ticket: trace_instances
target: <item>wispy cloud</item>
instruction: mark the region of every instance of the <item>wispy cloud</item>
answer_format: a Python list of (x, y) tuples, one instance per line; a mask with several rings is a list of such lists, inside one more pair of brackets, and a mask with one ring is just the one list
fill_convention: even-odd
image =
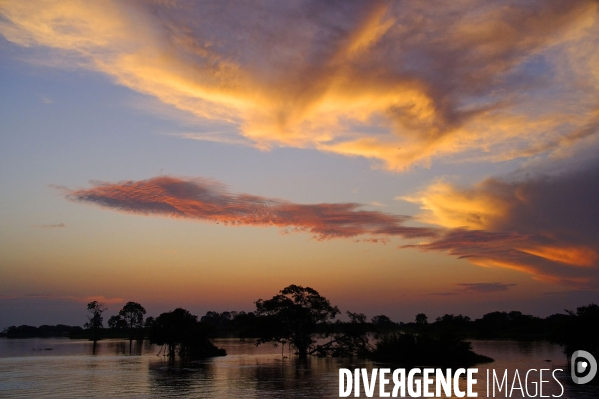
[(599, 58), (595, 49), (599, 46), (598, 4), (594, 1), (513, 1), (492, 3), (468, 0), (435, 3), (421, 2), (315, 2), (309, 1), (250, 3), (208, 2), (98, 2), (54, 0), (5, 3), (1, 9), (0, 34), (16, 45), (53, 49), (55, 61), (45, 55), (42, 62), (55, 65), (68, 56), (68, 66), (92, 69), (111, 76), (117, 83), (151, 96), (203, 120), (228, 124), (241, 140), (215, 134), (188, 135), (184, 137), (231, 142), (244, 142), (264, 149), (274, 146), (294, 146), (370, 158), (390, 169), (403, 170), (415, 164), (428, 164), (437, 158), (493, 162), (545, 154), (557, 156), (581, 143), (585, 147), (597, 145), (596, 124), (599, 107)]
[(34, 227), (41, 228), (64, 228), (67, 226), (63, 223), (56, 223), (52, 224), (42, 224), (34, 226)]
[[(96, 182), (92, 188), (68, 191), (67, 198), (73, 201), (86, 202), (130, 213), (192, 219), (222, 223), (228, 225), (272, 226), (281, 228), (287, 232), (307, 232), (313, 234), (316, 239), (347, 238), (363, 235), (386, 236), (398, 236), (404, 238), (433, 238), (439, 233), (436, 229), (405, 226), (410, 217), (387, 214), (382, 212), (363, 210), (359, 204), (347, 203), (298, 204), (283, 200), (229, 192), (225, 186), (218, 182), (206, 179), (186, 179), (164, 176), (141, 181), (129, 181), (117, 183), (108, 183)], [(386, 241), (374, 238), (374, 242)]]
[(509, 287), (515, 286), (518, 284), (509, 284), (498, 282), (493, 282), (491, 283), (460, 283), (456, 285), (460, 288), (457, 288), (452, 291), (441, 292), (437, 292), (428, 294), (434, 296), (455, 296), (465, 294), (483, 294), (508, 291)]
[(508, 284), (498, 282), (494, 282), (490, 283), (464, 283), (456, 284), (461, 287), (460, 291), (470, 293), (487, 293), (502, 292), (507, 291), (509, 287), (515, 286), (518, 284)]
[[(426, 240), (416, 244), (402, 244), (399, 248), (416, 248), (423, 251), (437, 251), (463, 258), (479, 266), (507, 268), (529, 274), (537, 280), (582, 286), (594, 284), (598, 279), (597, 232), (596, 204), (599, 199), (592, 186), (582, 184), (578, 189), (590, 191), (580, 193), (569, 209), (543, 208), (542, 201), (552, 202), (551, 197), (575, 194), (574, 188), (587, 181), (595, 181), (592, 174), (578, 180), (573, 176), (563, 176), (541, 184), (535, 181), (509, 184), (504, 183), (491, 186), (515, 189), (519, 194), (513, 198), (528, 198), (519, 210), (515, 204), (503, 207), (507, 210), (493, 218), (471, 217), (469, 213), (453, 212), (447, 227), (433, 216), (429, 216), (429, 222), (436, 221), (437, 226), (429, 227), (405, 226), (413, 219), (408, 216), (365, 210), (359, 204), (347, 203), (297, 204), (289, 201), (246, 194), (231, 193), (222, 183), (206, 179), (185, 179), (168, 176), (156, 177), (148, 180), (113, 183), (97, 182), (90, 189), (66, 190), (65, 195), (71, 201), (89, 203), (118, 211), (149, 216), (153, 215), (220, 223), (227, 225), (278, 227), (283, 233), (304, 232), (312, 234), (316, 239), (353, 238), (355, 242), (388, 243), (391, 237)], [(451, 203), (452, 198), (464, 198), (456, 187), (448, 186), (457, 193), (448, 196), (446, 205), (438, 209), (467, 208), (468, 203)], [(494, 194), (501, 198), (510, 198), (505, 191), (498, 190), (482, 193), (483, 197)], [(584, 224), (578, 224), (567, 215), (582, 217), (580, 211), (590, 219)], [(478, 289), (500, 289), (510, 286), (496, 283)], [(463, 285), (463, 290), (475, 290), (476, 286)], [(456, 218), (461, 215), (465, 218), (460, 224)], [(571, 185), (562, 185), (561, 180), (568, 181)], [(497, 201), (489, 201), (490, 208)], [(472, 201), (478, 201), (473, 194)], [(537, 220), (546, 219), (543, 223)]]

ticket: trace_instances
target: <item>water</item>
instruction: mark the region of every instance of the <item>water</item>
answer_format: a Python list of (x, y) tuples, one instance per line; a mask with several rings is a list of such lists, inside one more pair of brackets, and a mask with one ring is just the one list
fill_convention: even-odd
[[(0, 397), (5, 398), (102, 398), (113, 397), (136, 398), (335, 398), (339, 396), (339, 367), (356, 368), (390, 367), (368, 361), (313, 358), (303, 361), (288, 355), (287, 348), (283, 357), (280, 349), (267, 344), (256, 348), (252, 340), (241, 342), (237, 339), (217, 339), (214, 344), (227, 350), (228, 356), (187, 363), (170, 363), (162, 356), (157, 356), (158, 348), (146, 342), (139, 346), (134, 342), (129, 355), (129, 342), (118, 340), (105, 340), (98, 343), (96, 354), (92, 355), (92, 344), (88, 341), (61, 338), (39, 339), (0, 339)], [(495, 358), (495, 363), (478, 366), (476, 390), (480, 397), (486, 397), (486, 369), (495, 369), (498, 374), (508, 369), (508, 379), (511, 384), (515, 369), (519, 370), (523, 381), (527, 369), (566, 369), (566, 358), (558, 346), (541, 342), (525, 343), (510, 341), (473, 341), (474, 351)], [(580, 386), (570, 383), (566, 371), (557, 371), (555, 375), (564, 387), (563, 398), (599, 398), (599, 386)], [(546, 372), (543, 379), (552, 381), (544, 385), (544, 395), (559, 395), (562, 389), (553, 379), (550, 372)], [(511, 397), (524, 397), (516, 389)], [(459, 384), (465, 390), (465, 380)], [(503, 393), (496, 397), (506, 397)]]

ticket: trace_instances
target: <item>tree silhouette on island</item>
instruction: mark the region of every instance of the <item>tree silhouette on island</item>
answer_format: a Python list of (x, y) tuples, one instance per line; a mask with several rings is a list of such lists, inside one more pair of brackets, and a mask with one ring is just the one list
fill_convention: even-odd
[(162, 346), (166, 346), (166, 353), (170, 360), (174, 360), (176, 355), (186, 359), (198, 359), (210, 357), (222, 356), (226, 356), (226, 350), (218, 348), (210, 342), (208, 329), (205, 324), (198, 322), (197, 317), (181, 307), (169, 312), (163, 313), (154, 320), (150, 328), (150, 342)]
[(257, 345), (268, 342), (272, 342), (284, 344), (288, 342), (296, 348), (300, 358), (306, 358), (309, 352), (314, 349), (315, 338), (327, 336), (323, 333), (318, 334), (320, 326), (335, 318), (340, 312), (336, 306), (331, 306), (329, 301), (312, 288), (294, 285), (290, 285), (282, 290), (270, 300), (259, 299), (256, 303), (256, 314), (263, 317), (261, 336), (257, 340)]
[[(419, 333), (394, 333), (383, 336), (373, 347), (370, 343), (369, 337), (371, 330), (364, 314), (347, 312), (349, 323), (330, 323), (340, 312), (336, 306), (332, 306), (329, 301), (312, 288), (294, 285), (290, 285), (282, 290), (270, 300), (256, 300), (256, 313), (262, 317), (262, 328), (256, 345), (271, 342), (283, 344), (288, 342), (295, 348), (300, 359), (304, 359), (311, 354), (322, 356), (362, 356), (382, 361), (409, 364), (472, 364), (494, 361), (490, 357), (475, 354), (472, 350), (471, 344), (455, 334), (444, 334), (438, 336), (426, 330), (427, 316), (421, 313), (416, 316), (416, 323), (419, 327)], [(317, 344), (317, 339), (331, 337), (329, 341), (323, 344)], [(378, 316), (377, 321), (384, 321), (385, 317)]]

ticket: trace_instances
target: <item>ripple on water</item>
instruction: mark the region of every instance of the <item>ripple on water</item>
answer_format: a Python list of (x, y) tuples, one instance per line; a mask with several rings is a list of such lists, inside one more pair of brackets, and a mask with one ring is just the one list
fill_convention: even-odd
[[(91, 342), (65, 339), (14, 340), (0, 339), (0, 397), (23, 398), (39, 397), (48, 398), (175, 398), (235, 398), (338, 398), (338, 368), (343, 367), (351, 368), (362, 367), (369, 369), (382, 366), (366, 361), (311, 358), (303, 363), (292, 357), (281, 357), (281, 349), (267, 345), (256, 348), (252, 340), (241, 342), (235, 339), (217, 340), (217, 346), (226, 348), (229, 356), (188, 363), (168, 363), (163, 356), (156, 356), (158, 349), (148, 344), (132, 346), (130, 356), (128, 343), (114, 340), (100, 341), (96, 355), (91, 354)], [(525, 370), (532, 368), (565, 368), (565, 357), (558, 346), (540, 342), (526, 343), (510, 341), (474, 341), (473, 345), (476, 352), (496, 358), (496, 362), (479, 367), (478, 381), (479, 397), (486, 397), (486, 368), (502, 371), (507, 368), (512, 376), (514, 369)], [(566, 388), (565, 399), (599, 398), (599, 389), (595, 386), (577, 386), (568, 383), (569, 377), (564, 373), (556, 373)], [(35, 351), (31, 348), (51, 348), (51, 351)]]

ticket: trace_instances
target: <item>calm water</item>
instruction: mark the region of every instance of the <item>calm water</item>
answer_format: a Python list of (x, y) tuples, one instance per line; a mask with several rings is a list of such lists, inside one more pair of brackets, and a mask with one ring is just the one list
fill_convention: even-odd
[[(281, 349), (266, 345), (255, 348), (253, 341), (241, 342), (236, 339), (215, 339), (215, 344), (226, 349), (229, 356), (190, 363), (169, 363), (161, 356), (155, 356), (160, 349), (146, 343), (138, 347), (134, 342), (131, 356), (128, 342), (113, 340), (100, 341), (94, 356), (91, 342), (58, 338), (54, 339), (0, 339), (0, 398), (45, 398), (105, 398), (109, 397), (150, 398), (188, 397), (201, 398), (338, 398), (339, 368), (370, 368), (383, 366), (372, 362), (311, 358), (305, 363), (281, 353)], [(545, 343), (523, 343), (508, 341), (473, 341), (475, 351), (496, 359), (495, 363), (479, 366), (477, 389), (480, 397), (486, 397), (486, 371), (488, 367), (502, 373), (507, 368), (510, 381), (516, 368), (523, 375), (530, 368), (566, 368), (566, 359), (559, 347)], [(599, 398), (599, 387), (579, 386), (570, 383), (565, 371), (556, 373), (565, 388), (564, 398)], [(545, 384), (544, 395), (559, 395), (562, 391), (557, 383)], [(553, 381), (550, 373), (546, 373), (543, 378)], [(517, 389), (511, 397), (522, 397)]]

